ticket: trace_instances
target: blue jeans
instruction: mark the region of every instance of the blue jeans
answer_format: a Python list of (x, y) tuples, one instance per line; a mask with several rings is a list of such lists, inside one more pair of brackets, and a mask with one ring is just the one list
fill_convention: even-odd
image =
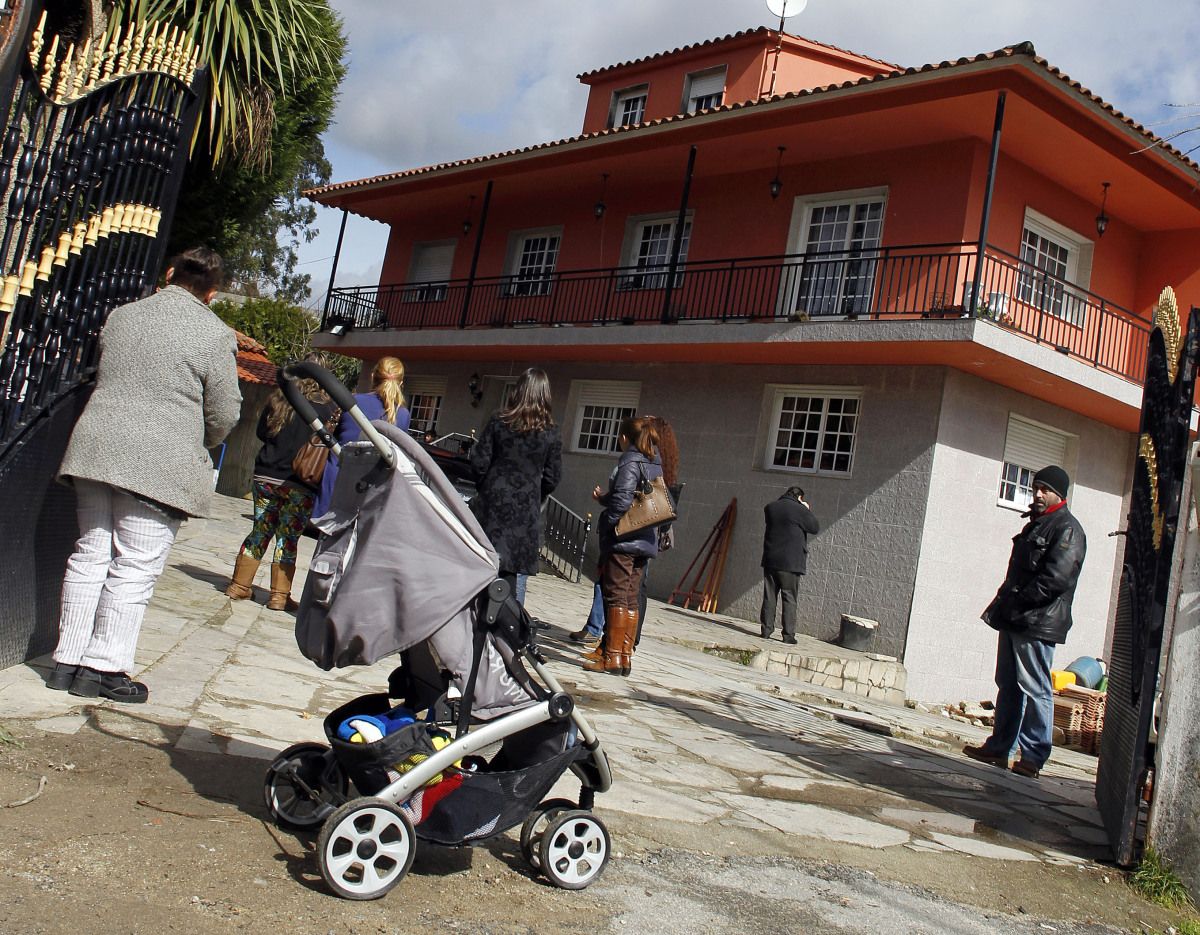
[(993, 733), (983, 745), (987, 753), (995, 755), (1010, 755), (1015, 747), (1020, 749), (1021, 757), (1026, 763), (1040, 769), (1049, 757), (1052, 748), (1053, 702), (1051, 667), (1054, 651), (1053, 644), (1000, 630), (995, 680), (998, 688)]
[(529, 576), (525, 574), (517, 574), (515, 585), (515, 595), (518, 603), (524, 606), (527, 581)]
[(594, 585), (593, 601), (586, 627), (588, 633), (596, 637), (603, 636), (605, 625), (604, 603), (599, 582)]

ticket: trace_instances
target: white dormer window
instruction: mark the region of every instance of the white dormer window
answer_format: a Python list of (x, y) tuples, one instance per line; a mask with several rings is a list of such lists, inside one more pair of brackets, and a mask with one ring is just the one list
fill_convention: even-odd
[(643, 121), (648, 93), (648, 85), (641, 85), (636, 87), (623, 90), (614, 94), (608, 122), (610, 128), (636, 125)]
[(685, 80), (683, 106), (684, 113), (693, 113), (718, 107), (723, 103), (726, 77), (726, 65), (690, 74)]

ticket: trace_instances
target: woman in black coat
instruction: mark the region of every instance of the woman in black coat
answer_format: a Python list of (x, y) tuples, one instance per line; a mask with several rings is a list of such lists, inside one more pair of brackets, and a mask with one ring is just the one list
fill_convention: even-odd
[(560, 432), (552, 418), (549, 380), (543, 370), (532, 368), (522, 374), (512, 391), (507, 405), (493, 415), (470, 450), (469, 459), (477, 478), (477, 492), (469, 504), (500, 558), (500, 575), (516, 587), (517, 577), (536, 574), (539, 563), (542, 504), (558, 485), (562, 472), (562, 442)]

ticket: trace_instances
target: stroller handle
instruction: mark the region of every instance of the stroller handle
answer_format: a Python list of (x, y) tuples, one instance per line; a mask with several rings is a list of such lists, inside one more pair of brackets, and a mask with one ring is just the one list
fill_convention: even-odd
[(316, 381), (342, 411), (348, 413), (360, 427), (364, 437), (372, 442), (389, 467), (395, 468), (396, 456), (394, 446), (377, 431), (359, 407), (353, 395), (332, 372), (314, 363), (308, 362), (297, 362), (278, 369), (277, 382), (289, 404), (335, 454), (340, 453), (340, 445), (329, 435), (315, 410), (298, 386), (298, 380), (308, 378)]

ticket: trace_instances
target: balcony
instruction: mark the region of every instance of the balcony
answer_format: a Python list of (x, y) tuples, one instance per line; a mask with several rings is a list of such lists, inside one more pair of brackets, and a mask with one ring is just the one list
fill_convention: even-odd
[(561, 271), (539, 275), (488, 277), (432, 283), (411, 283), (334, 289), (321, 327), (394, 330), (545, 327), (736, 322), (939, 319), (982, 318), (1104, 371), (1137, 383), (1143, 381), (1150, 324), (1128, 310), (990, 246), (980, 258), (976, 243), (957, 243), (685, 262), (673, 269), (668, 265)]

